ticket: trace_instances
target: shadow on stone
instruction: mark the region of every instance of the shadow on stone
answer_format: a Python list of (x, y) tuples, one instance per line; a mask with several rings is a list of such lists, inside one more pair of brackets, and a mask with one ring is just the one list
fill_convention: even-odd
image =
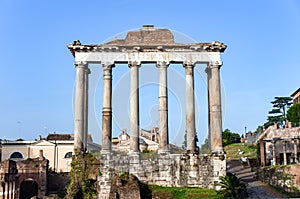
[(137, 177), (131, 174), (126, 173), (122, 173), (112, 179), (112, 181), (109, 199), (129, 199), (127, 198), (134, 199), (151, 199), (152, 197), (151, 191), (148, 187), (148, 185), (143, 183), (139, 181)]

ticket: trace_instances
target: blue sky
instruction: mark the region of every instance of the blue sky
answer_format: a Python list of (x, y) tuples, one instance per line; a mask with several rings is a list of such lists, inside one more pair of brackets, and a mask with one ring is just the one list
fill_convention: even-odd
[[(223, 127), (239, 133), (244, 133), (246, 126), (248, 130), (255, 130), (258, 125), (266, 121), (267, 113), (271, 108), (270, 102), (276, 96), (287, 96), (300, 87), (299, 81), (300, 67), (299, 61), (300, 53), (300, 2), (295, 0), (213, 1), (160, 1), (156, 0), (150, 1), (127, 0), (119, 1), (42, 1), (34, 0), (26, 1), (0, 0), (0, 56), (1, 60), (0, 85), (0, 139), (35, 139), (40, 135), (45, 136), (50, 132), (67, 133), (73, 132), (73, 111), (72, 107), (75, 78), (74, 59), (65, 45), (78, 39), (85, 44), (98, 44), (121, 32), (139, 28), (144, 24), (153, 24), (157, 27), (163, 27), (183, 33), (199, 42), (210, 42), (217, 40), (227, 44), (228, 48), (222, 56), (223, 66), (221, 70), (223, 90)], [(179, 124), (184, 123), (184, 101), (181, 97), (185, 91), (169, 78), (169, 83), (177, 92), (169, 91), (170, 105), (170, 141), (179, 144), (183, 131)], [(145, 84), (141, 91), (141, 128), (149, 128), (157, 123), (157, 85)], [(101, 132), (97, 126), (101, 126), (101, 68), (92, 65), (93, 69), (92, 103), (90, 114), (92, 119), (89, 131), (93, 134), (94, 140), (99, 143)], [(196, 95), (199, 111), (196, 117), (198, 134), (201, 141), (206, 137), (207, 131), (205, 80), (201, 73), (201, 65), (195, 79)], [(129, 69), (125, 66), (118, 66), (114, 72), (114, 92), (118, 89), (128, 74)], [(114, 135), (118, 134), (120, 129), (128, 128), (126, 120), (118, 119), (114, 123)], [(179, 66), (171, 66), (168, 71), (176, 71), (172, 77), (183, 80), (184, 69)], [(157, 72), (154, 66), (141, 69), (141, 78), (146, 79), (149, 73), (155, 76)], [(122, 104), (118, 97), (114, 99), (114, 108)], [(114, 114), (119, 116), (118, 111), (114, 110)], [(126, 108), (120, 111), (128, 112)], [(128, 102), (125, 95), (125, 104)], [(96, 84), (99, 76), (99, 84)]]

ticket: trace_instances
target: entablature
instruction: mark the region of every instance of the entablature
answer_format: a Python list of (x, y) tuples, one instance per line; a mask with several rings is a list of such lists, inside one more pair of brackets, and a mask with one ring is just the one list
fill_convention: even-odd
[(226, 45), (222, 43), (217, 41), (210, 43), (206, 43), (184, 44), (180, 44), (158, 45), (150, 45), (152, 44), (146, 45), (124, 45), (108, 44), (104, 44), (94, 45), (90, 44), (82, 45), (78, 39), (71, 44), (66, 45), (71, 52), (74, 57), (76, 53), (81, 52), (220, 52), (218, 53), (224, 52), (227, 47)]

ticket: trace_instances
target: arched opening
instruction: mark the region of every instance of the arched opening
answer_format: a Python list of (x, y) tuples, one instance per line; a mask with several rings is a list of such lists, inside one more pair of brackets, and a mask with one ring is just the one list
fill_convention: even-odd
[(64, 157), (65, 158), (72, 158), (72, 152), (67, 152)]
[(29, 199), (34, 196), (38, 196), (38, 185), (36, 181), (30, 180), (26, 180), (22, 182), (20, 186), (20, 199)]
[(15, 152), (11, 154), (10, 158), (13, 159), (22, 159), (23, 157), (23, 155), (19, 152)]

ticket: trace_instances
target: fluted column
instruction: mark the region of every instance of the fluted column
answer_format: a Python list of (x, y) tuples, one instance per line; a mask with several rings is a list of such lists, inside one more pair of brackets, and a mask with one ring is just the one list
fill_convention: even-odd
[(109, 153), (111, 150), (112, 128), (112, 68), (114, 65), (107, 64), (103, 64), (103, 96), (102, 117), (102, 153)]
[(159, 62), (158, 61), (157, 66), (159, 70), (159, 130), (160, 138), (159, 149), (159, 153), (164, 152), (169, 152), (169, 147), (168, 128), (168, 100), (167, 81), (167, 68), (168, 66), (166, 62)]
[(84, 150), (84, 124), (85, 120), (84, 116), (85, 102), (84, 98), (85, 82), (85, 69), (86, 71), (88, 65), (87, 62), (75, 62), (76, 72), (76, 80), (75, 97), (74, 118), (74, 150), (83, 152)]
[(138, 63), (134, 62), (130, 62), (129, 64), (130, 72), (130, 152), (134, 153), (139, 152), (139, 67)]
[(88, 128), (88, 93), (89, 83), (89, 79), (90, 69), (87, 68), (85, 71), (85, 77), (84, 94), (84, 134), (83, 139), (84, 147), (84, 151), (87, 151), (87, 144)]
[(190, 63), (184, 63), (184, 65), (186, 73), (186, 134), (187, 140), (186, 138), (187, 144), (187, 151), (191, 153), (196, 153), (196, 142), (195, 135), (196, 131), (195, 126), (195, 112), (194, 93), (194, 65)]
[(224, 153), (222, 142), (222, 123), (221, 102), (221, 96), (220, 75), (220, 71), (219, 71), (222, 64), (218, 62), (212, 62), (208, 64), (209, 76), (208, 84), (209, 90), (209, 120), (210, 120), (209, 124), (211, 144), (211, 149), (213, 153)]

